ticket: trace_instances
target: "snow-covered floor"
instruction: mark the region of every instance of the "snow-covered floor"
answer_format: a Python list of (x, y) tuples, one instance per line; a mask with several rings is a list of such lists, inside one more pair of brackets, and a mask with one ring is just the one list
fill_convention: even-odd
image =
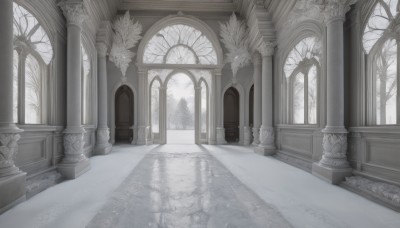
[[(122, 196), (118, 193), (130, 180), (137, 181), (148, 181), (149, 186), (160, 187), (163, 181), (172, 180), (174, 184), (168, 185), (171, 191), (165, 191), (173, 196), (168, 206), (181, 207), (186, 205), (172, 199), (177, 195), (186, 197), (181, 191), (192, 190), (201, 183), (201, 191), (194, 194), (201, 196), (204, 191), (212, 190), (216, 186), (220, 189), (230, 183), (235, 183), (236, 178), (242, 182), (234, 185), (240, 189), (241, 183), (251, 190), (249, 194), (241, 197), (234, 193), (237, 199), (233, 201), (228, 192), (215, 199), (216, 203), (225, 203), (238, 207), (239, 211), (244, 209), (248, 211), (243, 203), (261, 199), (263, 204), (255, 209), (269, 208), (272, 214), (277, 213), (274, 218), (280, 216), (294, 227), (345, 227), (380, 228), (387, 227), (400, 228), (400, 214), (376, 204), (346, 190), (326, 183), (308, 173), (270, 157), (264, 157), (253, 153), (252, 147), (230, 146), (201, 146), (189, 145), (141, 146), (119, 145), (114, 147), (113, 152), (106, 156), (98, 156), (91, 158), (91, 170), (77, 179), (61, 183), (41, 193), (9, 210), (0, 216), (0, 228), (68, 227), (79, 228), (87, 225), (97, 217), (116, 196)], [(174, 154), (166, 159), (165, 165), (154, 165), (157, 159), (153, 159), (156, 153)], [(149, 175), (158, 182), (152, 182), (147, 178), (135, 179), (136, 169), (142, 174), (146, 174), (146, 167)], [(214, 184), (204, 185), (204, 181), (193, 181), (195, 176), (199, 178), (214, 179)], [(216, 185), (221, 173), (228, 173), (229, 178), (221, 179), (222, 185)], [(157, 206), (157, 201), (149, 201), (143, 208), (153, 208)], [(203, 152), (207, 155), (208, 151), (213, 157), (205, 158), (192, 155)], [(187, 203), (199, 202), (187, 195)], [(160, 172), (155, 171), (170, 166), (170, 171)], [(207, 170), (208, 174), (202, 177), (202, 171)], [(141, 204), (135, 205), (136, 209), (141, 209)], [(136, 196), (140, 196), (143, 192), (138, 191)], [(156, 195), (147, 196), (157, 199)], [(225, 227), (232, 227), (227, 222)], [(230, 221), (230, 217), (226, 217), (226, 221)], [(217, 172), (209, 173), (210, 169)], [(197, 165), (204, 163), (208, 166)]]
[(193, 130), (167, 130), (167, 144), (181, 144), (191, 145), (195, 143), (195, 131)]

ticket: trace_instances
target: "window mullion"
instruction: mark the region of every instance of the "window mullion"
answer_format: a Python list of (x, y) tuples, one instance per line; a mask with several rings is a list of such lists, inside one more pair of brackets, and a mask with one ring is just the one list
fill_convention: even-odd
[(308, 124), (308, 93), (308, 79), (309, 69), (306, 69), (304, 73), (304, 124)]
[(20, 50), (17, 50), (19, 53), (18, 78), (18, 123), (23, 124), (25, 124), (25, 83), (26, 65), (26, 61), (27, 55), (26, 51), (22, 48), (18, 49)]

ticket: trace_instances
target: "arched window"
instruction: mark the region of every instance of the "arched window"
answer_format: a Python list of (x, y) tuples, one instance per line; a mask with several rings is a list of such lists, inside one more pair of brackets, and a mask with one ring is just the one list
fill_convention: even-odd
[(398, 0), (379, 0), (374, 7), (368, 19), (363, 35), (363, 47), (368, 59), (367, 70), (370, 79), (368, 82), (370, 90), (368, 94), (373, 95), (367, 100), (371, 105), (371, 112), (370, 123), (378, 125), (383, 125), (398, 124), (400, 120), (399, 103), (397, 90), (399, 81), (398, 80), (399, 73), (398, 68), (400, 58), (398, 55), (400, 38), (396, 31), (400, 15), (398, 12), (399, 8), (399, 4)]
[(218, 64), (217, 55), (213, 46), (209, 39), (200, 31), (190, 26), (181, 24), (166, 26), (150, 39), (146, 46), (143, 58), (143, 62), (149, 64), (191, 64), (214, 65)]
[(82, 78), (82, 124), (90, 124), (91, 119), (90, 119), (92, 112), (91, 114), (92, 95), (91, 97), (92, 92), (92, 88), (91, 65), (89, 57), (86, 50), (83, 46), (81, 46), (82, 62), (82, 71), (81, 69)]
[(13, 86), (14, 92), (14, 122), (22, 124), (42, 124), (46, 123), (46, 115), (47, 96), (45, 96), (47, 89), (44, 83), (47, 81), (48, 67), (53, 57), (53, 49), (48, 35), (35, 17), (20, 5), (13, 3), (14, 23), (14, 47), (15, 45), (13, 66), (14, 72), (14, 82)]
[(318, 38), (314, 37), (309, 37), (302, 40), (292, 49), (287, 58), (284, 67), (284, 73), (288, 82), (286, 90), (287, 90), (289, 99), (289, 110), (290, 122), (294, 124), (317, 124), (318, 106), (318, 83), (320, 63), (319, 64), (320, 58), (321, 44)]

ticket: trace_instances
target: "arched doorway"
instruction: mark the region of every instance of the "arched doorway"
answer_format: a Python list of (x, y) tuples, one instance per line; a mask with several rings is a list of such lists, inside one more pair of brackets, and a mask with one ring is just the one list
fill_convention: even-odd
[(249, 97), (249, 127), (252, 128), (253, 128), (254, 124), (254, 85), (253, 85), (250, 90)]
[(134, 98), (132, 90), (128, 86), (124, 85), (117, 90), (115, 97), (115, 142), (123, 142), (130, 143), (133, 138), (133, 132), (132, 128), (134, 123)]
[(225, 140), (228, 142), (239, 142), (240, 135), (240, 131), (239, 127), (240, 123), (240, 116), (239, 112), (240, 108), (240, 98), (239, 93), (235, 88), (231, 87), (225, 92), (224, 97), (224, 120), (225, 136)]
[(167, 93), (166, 118), (167, 140), (167, 144), (195, 144), (195, 98), (194, 85), (191, 79), (187, 74), (183, 73), (177, 73), (172, 75), (167, 81)]

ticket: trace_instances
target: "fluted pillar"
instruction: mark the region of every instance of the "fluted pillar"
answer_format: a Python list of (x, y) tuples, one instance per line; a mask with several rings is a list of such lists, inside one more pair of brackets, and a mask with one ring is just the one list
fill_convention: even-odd
[(107, 115), (108, 111), (107, 100), (108, 99), (107, 94), (108, 94), (107, 89), (107, 73), (106, 58), (108, 47), (106, 43), (102, 42), (98, 42), (97, 44), (98, 62), (97, 60), (98, 68), (98, 117), (97, 138), (96, 143), (95, 154), (102, 155), (109, 154), (113, 146), (109, 143), (110, 135), (110, 131), (107, 122)]
[(322, 159), (318, 162), (313, 164), (312, 169), (313, 174), (331, 183), (335, 184), (340, 182), (347, 176), (351, 175), (352, 170), (349, 166), (346, 155), (347, 151), (347, 131), (344, 126), (344, 49), (343, 26), (346, 12), (350, 9), (350, 5), (356, 1), (342, 0), (328, 0), (322, 6), (323, 12), (327, 29), (327, 125), (323, 131), (324, 135), (323, 142), (323, 154)]
[(261, 55), (257, 52), (253, 54), (253, 61), (254, 71), (253, 75), (254, 81), (254, 96), (253, 102), (254, 100), (253, 109), (254, 107), (253, 113), (254, 117), (253, 118), (253, 145), (258, 146), (260, 143), (260, 138), (259, 138), (261, 123), (262, 93), (262, 85), (261, 66), (262, 68), (261, 59)]
[(67, 125), (64, 134), (64, 157), (58, 168), (59, 172), (67, 179), (72, 179), (76, 178), (89, 170), (90, 166), (89, 160), (84, 153), (83, 148), (84, 141), (83, 138), (85, 130), (82, 126), (81, 115), (81, 104), (82, 100), (81, 91), (81, 67), (82, 62), (81, 51), (81, 34), (83, 21), (87, 16), (83, 1), (70, 1), (66, 0), (59, 3), (60, 6), (67, 20), (67, 27), (68, 31), (67, 40)]
[(23, 132), (15, 124), (13, 120), (13, 0), (1, 0), (0, 3), (0, 73), (0, 197), (0, 213), (1, 213), (21, 201), (25, 200), (26, 178), (26, 173), (20, 171), (14, 164), (14, 159), (16, 151), (17, 143), (20, 138), (19, 132)]
[(260, 130), (260, 144), (255, 148), (255, 152), (264, 155), (271, 155), (275, 153), (275, 141), (273, 123), (273, 66), (273, 59), (274, 49), (275, 43), (265, 43), (261, 49), (260, 52), (262, 56), (262, 113), (262, 124)]
[(216, 124), (216, 142), (218, 145), (222, 145), (227, 143), (225, 139), (225, 130), (223, 124), (223, 107), (224, 105), (222, 101), (223, 96), (222, 93), (221, 82), (222, 76), (220, 71), (215, 73), (214, 78), (215, 76), (215, 88), (216, 92), (215, 97), (216, 108), (215, 106)]

